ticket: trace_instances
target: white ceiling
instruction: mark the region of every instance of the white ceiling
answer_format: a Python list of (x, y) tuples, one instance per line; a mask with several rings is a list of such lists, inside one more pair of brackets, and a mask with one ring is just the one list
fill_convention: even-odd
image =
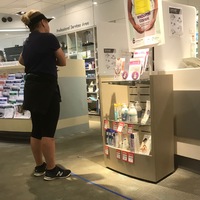
[[(24, 11), (26, 12), (32, 9), (35, 9), (40, 11), (46, 14), (47, 13), (58, 8), (69, 5), (75, 3), (82, 2), (85, 0), (0, 0), (0, 14), (3, 14), (14, 15), (18, 12), (20, 11)], [(24, 34), (28, 34), (27, 33), (23, 32), (11, 32), (7, 33), (7, 32), (0, 31), (0, 40), (16, 37), (18, 37)], [(0, 29), (2, 28), (1, 26)]]
[(41, 11), (42, 12), (47, 12), (62, 6), (64, 6), (68, 4), (80, 1), (81, 0), (0, 0), (0, 13), (13, 14), (15, 14), (20, 11), (27, 11), (31, 9), (36, 9)]

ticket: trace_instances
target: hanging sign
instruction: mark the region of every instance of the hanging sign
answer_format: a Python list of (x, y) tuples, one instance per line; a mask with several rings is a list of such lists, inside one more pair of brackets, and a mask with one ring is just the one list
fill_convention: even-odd
[(162, 0), (124, 0), (125, 6), (125, 10), (126, 22), (128, 37), (129, 47), (129, 51), (132, 51), (136, 48), (141, 48), (152, 47), (156, 45), (161, 44), (162, 41), (163, 43), (163, 37), (161, 33), (161, 29), (160, 22), (162, 18), (160, 12), (161, 10), (162, 12)]
[(169, 17), (170, 25), (169, 23), (170, 30), (169, 28), (170, 32), (170, 36), (179, 36), (183, 35), (183, 17), (182, 10), (181, 8), (169, 7)]

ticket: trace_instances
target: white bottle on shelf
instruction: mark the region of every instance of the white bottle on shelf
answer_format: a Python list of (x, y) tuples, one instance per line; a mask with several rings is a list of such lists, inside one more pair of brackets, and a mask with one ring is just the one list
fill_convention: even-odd
[(119, 117), (118, 108), (118, 104), (116, 102), (114, 105), (114, 120), (117, 121)]
[(123, 104), (122, 103), (118, 103), (118, 120), (121, 121), (122, 119), (122, 106)]
[(124, 103), (122, 107), (121, 113), (122, 115), (122, 121), (127, 121), (128, 115), (128, 109), (126, 104)]
[(139, 102), (137, 100), (135, 106), (135, 107), (137, 111), (138, 122), (141, 122), (142, 110), (142, 109)]
[(128, 114), (128, 120), (130, 123), (134, 123), (134, 124), (138, 123), (137, 111), (133, 103), (131, 103), (129, 107)]
[(126, 137), (124, 137), (123, 140), (122, 149), (124, 150), (128, 150), (129, 148), (128, 138)]

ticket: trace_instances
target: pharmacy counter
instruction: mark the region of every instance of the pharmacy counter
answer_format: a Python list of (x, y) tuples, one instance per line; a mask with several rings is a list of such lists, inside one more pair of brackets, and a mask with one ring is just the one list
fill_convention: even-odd
[[(66, 67), (58, 67), (58, 76), (59, 76), (58, 80), (62, 96), (61, 109), (59, 121), (57, 127), (57, 133), (61, 134), (65, 134), (75, 132), (83, 131), (89, 129), (89, 123), (87, 103), (86, 82), (84, 61), (80, 60), (72, 60), (68, 59)], [(19, 119), (13, 118), (0, 118), (0, 137), (6, 137), (4, 136), (15, 137), (20, 137), (29, 136), (32, 128), (31, 121), (30, 119), (26, 119), (20, 118)], [(0, 67), (0, 79), (5, 78), (9, 74), (13, 74), (24, 71), (24, 67), (20, 65), (16, 66), (12, 66)]]
[[(184, 158), (188, 158), (187, 163), (192, 159), (197, 160), (195, 161), (200, 161), (200, 128), (199, 124), (200, 108), (200, 78), (199, 80), (200, 72), (200, 68), (184, 68), (186, 69), (168, 70), (170, 71), (161, 72), (159, 73), (169, 74), (173, 74), (174, 92), (174, 120), (175, 124), (174, 128), (175, 136), (175, 154)], [(192, 165), (196, 165), (193, 162)]]

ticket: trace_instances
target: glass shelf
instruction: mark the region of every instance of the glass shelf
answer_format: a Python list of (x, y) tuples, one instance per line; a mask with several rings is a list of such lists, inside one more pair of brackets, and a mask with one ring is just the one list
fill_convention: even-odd
[(118, 80), (108, 81), (104, 81), (101, 83), (106, 83), (114, 85), (120, 85), (135, 86), (137, 84), (150, 84), (150, 80), (148, 79), (145, 79), (141, 80), (136, 80), (138, 81), (130, 80)]
[(104, 118), (104, 120), (108, 120), (108, 121), (120, 123), (131, 124), (139, 126), (139, 127), (141, 126), (145, 127), (143, 126), (151, 126), (151, 123), (149, 122), (145, 123), (147, 124), (136, 123), (132, 123), (128, 121), (116, 120), (112, 119)]

